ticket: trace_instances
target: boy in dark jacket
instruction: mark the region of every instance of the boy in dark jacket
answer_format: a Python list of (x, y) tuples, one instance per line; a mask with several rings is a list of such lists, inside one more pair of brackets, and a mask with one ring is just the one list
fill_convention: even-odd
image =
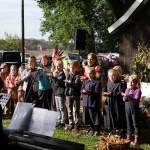
[(100, 115), (99, 113), (100, 103), (99, 99), (100, 95), (100, 82), (99, 80), (95, 80), (96, 76), (95, 77), (96, 73), (95, 75), (95, 69), (91, 68), (90, 67), (87, 71), (87, 73), (88, 79), (84, 81), (82, 86), (81, 90), (83, 101), (83, 107), (85, 107), (87, 109), (89, 122), (91, 127), (91, 130), (92, 134), (97, 135), (99, 135), (100, 124), (99, 119)]
[[(68, 128), (71, 129), (76, 128), (74, 129), (78, 129), (79, 124), (80, 110), (80, 96), (81, 82), (79, 72), (80, 66), (78, 61), (73, 61), (72, 63), (71, 61), (70, 68), (70, 72), (68, 73), (65, 81), (66, 85), (65, 93), (66, 97), (67, 106), (68, 116), (69, 124)], [(73, 112), (74, 110), (74, 114)]]

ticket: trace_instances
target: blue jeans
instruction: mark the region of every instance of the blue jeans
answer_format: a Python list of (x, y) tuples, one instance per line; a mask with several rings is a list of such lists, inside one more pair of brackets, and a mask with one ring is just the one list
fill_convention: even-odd
[(133, 133), (136, 135), (139, 135), (139, 124), (138, 120), (139, 116), (139, 106), (133, 103), (135, 102), (132, 101), (127, 101), (129, 102), (125, 102), (126, 119), (127, 123), (127, 134), (129, 135)]
[(56, 107), (56, 111), (59, 113), (58, 117), (58, 121), (56, 122), (63, 124), (65, 122), (64, 113), (64, 109), (65, 101), (63, 95), (62, 97), (60, 96), (55, 96)]
[(74, 124), (78, 125), (79, 124), (80, 112), (80, 97), (78, 96), (66, 96), (67, 107), (68, 115), (69, 123), (70, 125)]

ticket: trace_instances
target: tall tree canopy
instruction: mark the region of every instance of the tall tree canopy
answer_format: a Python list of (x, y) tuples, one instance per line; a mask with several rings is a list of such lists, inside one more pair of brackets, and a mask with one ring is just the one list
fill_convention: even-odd
[(113, 23), (114, 19), (113, 14), (105, 0), (51, 0), (37, 0), (44, 13), (43, 19), (41, 25), (41, 32), (42, 30), (44, 34), (48, 32), (50, 36), (49, 37), (50, 41), (53, 45), (54, 46), (66, 47), (70, 41), (73, 41), (74, 37), (75, 29), (79, 28), (87, 31), (86, 40), (86, 50), (93, 51), (108, 51), (113, 49), (115, 44), (114, 39), (109, 34), (107, 30), (107, 27)]

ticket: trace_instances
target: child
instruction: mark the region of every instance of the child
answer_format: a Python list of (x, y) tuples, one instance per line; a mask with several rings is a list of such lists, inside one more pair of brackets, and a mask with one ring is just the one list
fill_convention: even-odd
[(88, 70), (88, 68), (92, 68), (91, 67), (95, 69), (96, 75), (96, 79), (100, 80), (101, 76), (101, 73), (102, 69), (99, 65), (98, 67), (98, 61), (96, 55), (93, 53), (89, 53), (87, 56), (87, 64), (84, 68), (85, 73), (84, 71), (83, 73), (82, 80), (84, 80), (88, 77), (86, 75), (86, 70)]
[(10, 106), (11, 112), (9, 113), (13, 114), (14, 109), (15, 105), (16, 104), (18, 100), (18, 96), (16, 83), (17, 73), (17, 67), (15, 65), (11, 65), (10, 69), (10, 73), (8, 77), (7, 75), (6, 82), (7, 93), (11, 95), (11, 99), (9, 105), (10, 103)]
[(104, 105), (103, 115), (104, 117), (104, 128), (108, 130), (109, 132), (113, 131), (118, 132), (118, 130), (123, 128), (124, 127), (124, 123), (125, 117), (126, 116), (122, 115), (124, 107), (123, 105), (122, 96), (121, 94), (122, 90), (121, 83), (119, 79), (119, 75), (117, 71), (113, 69), (110, 69), (108, 72), (108, 77), (107, 86), (105, 87), (103, 95), (107, 98), (106, 99)]
[(19, 83), (22, 79), (22, 74), (25, 68), (24, 65), (21, 65), (18, 70), (18, 75), (16, 79), (16, 84), (18, 87), (18, 102), (23, 102), (24, 100), (24, 95), (23, 86), (23, 82), (19, 84)]
[(133, 75), (129, 76), (129, 87), (124, 91), (126, 92), (121, 94), (124, 96), (123, 99), (125, 103), (126, 118), (127, 122), (127, 139), (130, 140), (131, 140), (131, 136), (133, 128), (134, 128), (134, 132), (135, 138), (133, 143), (131, 144), (136, 145), (139, 143), (139, 127), (138, 122), (139, 124), (138, 120), (139, 116), (138, 112), (139, 114), (139, 104), (141, 96), (141, 90), (138, 86), (138, 79), (137, 75)]
[[(90, 68), (95, 70), (95, 76), (96, 78), (94, 79), (101, 81), (101, 73), (102, 69), (101, 66), (98, 65), (98, 62), (96, 54), (92, 53), (89, 53), (87, 56), (87, 65), (84, 67), (84, 71), (82, 75), (81, 80), (83, 80), (83, 81), (87, 79), (88, 79), (87, 74), (88, 69), (90, 69)], [(86, 110), (84, 110), (85, 107), (83, 107), (83, 119), (84, 124), (88, 124), (88, 118), (86, 118), (87, 114), (86, 116)], [(100, 95), (99, 99), (100, 103), (99, 109), (101, 109), (101, 90), (102, 92), (101, 86), (99, 90)], [(86, 121), (87, 119), (87, 123)], [(100, 114), (101, 116), (101, 113)]]
[(51, 106), (52, 92), (52, 81), (49, 76), (50, 74), (51, 69), (51, 65), (49, 65), (49, 59), (47, 55), (43, 55), (45, 56), (42, 56), (41, 61), (41, 67), (39, 69), (39, 105), (38, 103), (39, 107), (40, 107), (50, 110), (51, 110)]
[(87, 75), (88, 79), (84, 81), (82, 86), (81, 90), (83, 101), (83, 106), (85, 109), (87, 113), (87, 118), (89, 122), (91, 129), (92, 135), (99, 135), (100, 124), (99, 119), (99, 106), (100, 88), (101, 84), (100, 86), (100, 81), (96, 80), (96, 74), (95, 69), (91, 68), (90, 67), (87, 71)]
[(65, 74), (63, 70), (63, 62), (61, 60), (57, 60), (55, 63), (55, 69), (56, 69), (53, 73), (53, 77), (52, 75), (53, 81), (53, 85), (54, 83), (53, 87), (54, 95), (56, 106), (56, 111), (59, 113), (58, 120), (56, 127), (59, 128), (63, 128), (65, 125), (64, 111), (65, 103), (64, 95), (65, 87), (65, 81), (64, 83), (65, 78)]
[(8, 65), (6, 63), (2, 63), (0, 66), (0, 76), (4, 84), (2, 90), (3, 93), (7, 93), (7, 91), (5, 83), (6, 82), (6, 78), (9, 74), (8, 68), (9, 69)]
[[(79, 125), (80, 109), (80, 96), (81, 82), (79, 73), (80, 71), (80, 65), (78, 61), (74, 61), (70, 63), (70, 72), (67, 74), (66, 79), (67, 80), (64, 80), (66, 84), (65, 94), (66, 96), (66, 102), (68, 106), (67, 107), (68, 115), (69, 125), (68, 127), (70, 130), (74, 128), (77, 129), (78, 129)], [(74, 109), (74, 114), (73, 112)]]
[(27, 67), (23, 72), (22, 79), (23, 83), (24, 81), (23, 85), (23, 89), (25, 92), (24, 97), (24, 101), (27, 102), (34, 103), (32, 104), (37, 105), (38, 101), (38, 87), (39, 87), (38, 83), (39, 77), (38, 72), (36, 68), (36, 60), (35, 56), (31, 56), (28, 58), (28, 62)]

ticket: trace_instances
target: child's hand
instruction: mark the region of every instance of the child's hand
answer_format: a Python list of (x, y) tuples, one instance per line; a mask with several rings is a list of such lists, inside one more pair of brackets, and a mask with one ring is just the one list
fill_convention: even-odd
[(126, 94), (122, 92), (121, 91), (121, 95), (125, 97), (127, 97), (127, 94)]
[(71, 82), (71, 80), (64, 80), (64, 82), (70, 84)]
[(87, 93), (85, 89), (84, 90), (83, 88), (82, 93)]
[(52, 74), (54, 73), (50, 72), (46, 74), (48, 75), (46, 76), (52, 77), (54, 75)]
[(104, 96), (110, 96), (111, 94), (111, 92), (104, 92)]
[(82, 81), (86, 80), (88, 78), (85, 76), (81, 76), (80, 80), (81, 78), (81, 82)]

